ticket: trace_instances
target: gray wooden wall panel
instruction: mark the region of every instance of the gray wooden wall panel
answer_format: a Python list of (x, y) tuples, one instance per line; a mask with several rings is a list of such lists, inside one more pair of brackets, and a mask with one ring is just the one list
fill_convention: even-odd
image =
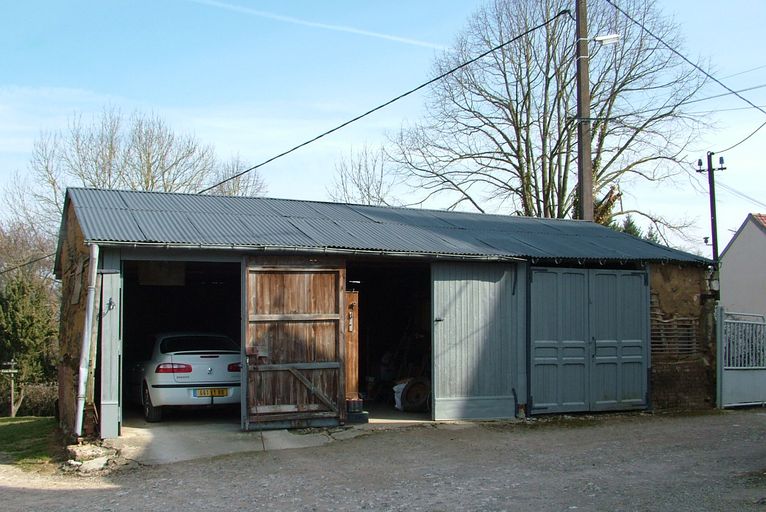
[(100, 300), (99, 316), (101, 332), (100, 361), (101, 368), (100, 381), (100, 437), (106, 439), (119, 437), (121, 418), (121, 357), (122, 353), (121, 324), (122, 298), (121, 294), (122, 280), (120, 271), (121, 265), (119, 252), (115, 250), (106, 250), (102, 252), (100, 268), (102, 283), (102, 292)]
[(519, 338), (519, 323), (525, 323), (519, 308), (523, 301), (518, 300), (525, 289), (522, 272), (514, 264), (439, 263), (432, 265), (433, 295), (433, 345), (434, 419), (505, 418), (514, 417), (516, 403), (512, 395), (520, 374), (518, 368), (523, 365), (517, 359), (520, 352), (519, 343), (523, 344), (523, 337)]

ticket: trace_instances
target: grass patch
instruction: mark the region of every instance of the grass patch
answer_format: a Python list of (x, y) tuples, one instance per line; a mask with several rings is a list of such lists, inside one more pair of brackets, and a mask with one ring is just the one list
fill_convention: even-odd
[(21, 465), (46, 464), (56, 461), (61, 453), (61, 447), (58, 441), (56, 420), (51, 417), (18, 417), (16, 418), (0, 418), (0, 462), (7, 463), (13, 463)]

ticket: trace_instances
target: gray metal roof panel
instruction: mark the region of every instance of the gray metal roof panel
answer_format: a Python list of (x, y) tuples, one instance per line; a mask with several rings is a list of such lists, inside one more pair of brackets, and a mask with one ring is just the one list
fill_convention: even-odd
[(238, 217), (239, 223), (244, 227), (244, 231), (242, 240), (244, 245), (266, 246), (277, 247), (281, 246), (294, 247), (311, 247), (316, 245), (316, 242), (306, 234), (295, 227), (291, 221), (282, 217), (267, 217), (242, 216)]
[(590, 222), (550, 219), (338, 204), (291, 200), (85, 189), (69, 189), (70, 196), (87, 241), (138, 242), (229, 246), (331, 248), (419, 254), (441, 254), (486, 257), (509, 257), (555, 259), (682, 261), (707, 264), (707, 259), (636, 238)]
[(76, 213), (85, 239), (92, 241), (128, 242), (133, 241), (141, 242), (145, 241), (144, 236), (131, 211), (121, 209), (77, 208)]
[(101, 190), (91, 189), (69, 189), (69, 192), (74, 200), (78, 208), (118, 209), (126, 209), (128, 208), (120, 194), (116, 193), (110, 194), (103, 194)]
[(278, 199), (263, 199), (264, 202), (279, 215), (288, 218), (305, 218), (310, 219), (319, 217), (320, 215), (316, 209), (312, 208), (310, 203), (301, 201)]
[(376, 222), (387, 223), (393, 223), (410, 225), (428, 227), (447, 227), (451, 226), (434, 215), (432, 211), (401, 208), (378, 207), (374, 206), (358, 205), (349, 205), (350, 208), (359, 213), (368, 219)]
[(158, 211), (134, 211), (133, 215), (143, 234), (145, 242), (164, 243), (197, 244), (204, 244), (206, 241), (203, 236), (190, 221), (188, 215), (184, 212)]
[(338, 221), (353, 221), (364, 222), (369, 220), (368, 218), (354, 210), (353, 208), (346, 204), (323, 203), (315, 202), (310, 203), (311, 208), (318, 213), (317, 218), (321, 218), (332, 219)]

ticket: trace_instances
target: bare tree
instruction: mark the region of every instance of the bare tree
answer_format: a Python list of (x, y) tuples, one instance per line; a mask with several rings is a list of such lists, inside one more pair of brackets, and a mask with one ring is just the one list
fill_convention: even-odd
[[(576, 209), (576, 151), (574, 25), (571, 18), (555, 14), (572, 6), (570, 0), (495, 0), (477, 11), (451, 50), (446, 51), (435, 63), (439, 74), (548, 20), (553, 21), (434, 84), (427, 104), (427, 116), (422, 122), (402, 129), (394, 139), (394, 158), (414, 188), (423, 191), (422, 201), (439, 194), (449, 196), (451, 208), (465, 203), (480, 212), (490, 208), (522, 215), (559, 218), (571, 216)], [(597, 199), (595, 217), (608, 224), (618, 211), (615, 190), (629, 186), (636, 179), (654, 181), (672, 179), (698, 124), (684, 109), (684, 103), (700, 89), (704, 79), (672, 53), (605, 2), (592, 2), (589, 7), (589, 34), (620, 33), (620, 44), (603, 47), (590, 43), (594, 192)], [(678, 28), (659, 13), (653, 0), (624, 0), (620, 5), (671, 45), (680, 47)], [(658, 225), (675, 227), (672, 222), (642, 211)]]
[[(261, 175), (255, 170), (241, 174), (250, 167), (238, 154), (232, 157), (227, 161), (218, 164), (213, 174), (209, 177), (212, 181), (211, 185), (218, 184), (208, 192), (209, 194), (222, 195), (247, 196), (259, 196), (264, 195), (267, 191), (267, 186)], [(235, 178), (229, 179), (234, 176)]]
[(154, 115), (133, 114), (123, 149), (124, 169), (124, 182), (130, 190), (139, 190), (173, 192), (195, 192), (202, 188), (205, 178), (214, 171), (216, 165), (214, 152), (211, 146), (202, 145), (194, 136), (176, 134), (163, 120)]
[(355, 152), (352, 148), (348, 157), (340, 159), (335, 166), (335, 174), (332, 185), (327, 191), (332, 200), (339, 202), (373, 205), (393, 205), (393, 189), (396, 183), (396, 176), (390, 166), (383, 148), (373, 149), (365, 144), (360, 151)]
[[(227, 163), (219, 162), (212, 147), (201, 143), (192, 135), (176, 133), (165, 121), (155, 114), (135, 112), (127, 118), (116, 108), (106, 108), (90, 121), (84, 121), (80, 114), (72, 118), (66, 129), (55, 132), (43, 132), (35, 142), (27, 174), (17, 174), (12, 186), (6, 191), (6, 199), (17, 220), (22, 221), (31, 229), (55, 238), (60, 223), (65, 189), (69, 186), (196, 193), (207, 184), (217, 183), (228, 171), (245, 167), (238, 157)], [(216, 189), (217, 193), (227, 194), (262, 193), (265, 189), (263, 178), (254, 171), (229, 184)]]

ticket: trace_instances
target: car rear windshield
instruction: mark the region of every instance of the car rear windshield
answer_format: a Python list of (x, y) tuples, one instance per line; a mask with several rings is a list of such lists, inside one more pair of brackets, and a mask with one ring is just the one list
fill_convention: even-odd
[(196, 351), (219, 351), (223, 350), (230, 351), (239, 351), (240, 347), (235, 342), (229, 338), (220, 336), (178, 336), (162, 339), (160, 346), (160, 352), (165, 353)]

